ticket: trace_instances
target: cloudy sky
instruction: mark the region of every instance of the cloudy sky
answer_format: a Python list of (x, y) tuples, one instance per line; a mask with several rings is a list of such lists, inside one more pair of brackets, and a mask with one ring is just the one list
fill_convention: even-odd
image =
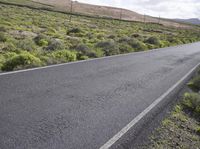
[(105, 5), (109, 6), (120, 7), (132, 10), (138, 12), (142, 14), (146, 14), (158, 17), (160, 15), (161, 17), (170, 18), (200, 18), (200, 0), (78, 0), (79, 2), (83, 2), (92, 4)]

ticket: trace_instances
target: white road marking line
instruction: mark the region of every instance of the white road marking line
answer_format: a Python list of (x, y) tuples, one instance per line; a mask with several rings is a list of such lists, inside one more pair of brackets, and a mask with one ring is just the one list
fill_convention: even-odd
[(162, 95), (157, 99), (148, 107), (141, 113), (137, 116), (128, 124), (115, 135), (102, 146), (101, 145), (100, 149), (108, 149), (113, 145), (124, 135), (135, 125), (145, 116), (155, 107), (166, 97), (184, 81), (199, 67), (200, 67), (200, 63), (198, 64), (192, 69), (182, 78), (175, 84), (170, 88)]

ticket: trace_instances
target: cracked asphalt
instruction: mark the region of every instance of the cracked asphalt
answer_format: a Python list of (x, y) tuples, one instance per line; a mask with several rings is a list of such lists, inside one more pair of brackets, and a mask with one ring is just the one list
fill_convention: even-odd
[(141, 53), (132, 54), (70, 64), (48, 68), (10, 74), (4, 75), (0, 75), (0, 148), (4, 149), (92, 149), (99, 148), (118, 132), (140, 113), (178, 81), (191, 69), (200, 62), (200, 42), (192, 44), (184, 45), (176, 47), (165, 48), (158, 50)]

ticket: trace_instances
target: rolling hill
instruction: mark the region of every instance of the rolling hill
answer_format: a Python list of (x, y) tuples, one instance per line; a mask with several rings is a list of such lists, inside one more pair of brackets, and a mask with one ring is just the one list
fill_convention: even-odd
[(175, 21), (179, 22), (188, 23), (196, 25), (200, 25), (200, 19), (196, 18), (192, 18), (190, 19), (175, 19)]
[(119, 8), (104, 6), (93, 5), (89, 4), (82, 3), (76, 2), (78, 1), (71, 2), (71, 0), (31, 0), (33, 1), (42, 4), (46, 4), (50, 5), (56, 9), (58, 10), (70, 12), (71, 10), (71, 4), (72, 6), (72, 12), (74, 13), (78, 13), (97, 16), (109, 17), (117, 19), (121, 19), (126, 20), (144, 22), (149, 22), (162, 24), (166, 26), (183, 27), (188, 27), (187, 25), (178, 23), (174, 21), (166, 19), (161, 19), (149, 16), (145, 16), (140, 14), (133, 11), (128, 10)]

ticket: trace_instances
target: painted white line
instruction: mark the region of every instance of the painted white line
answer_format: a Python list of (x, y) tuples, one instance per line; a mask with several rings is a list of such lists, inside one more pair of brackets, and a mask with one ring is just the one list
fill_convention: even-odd
[(54, 67), (68, 65), (73, 64), (86, 62), (99, 60), (103, 59), (107, 59), (117, 57), (121, 57), (131, 55), (135, 55), (145, 53), (149, 53), (165, 49), (167, 49), (181, 47), (185, 45), (188, 46), (186, 45), (196, 44), (194, 43), (198, 43), (200, 42), (197, 42), (193, 43), (185, 44), (174, 46), (168, 47), (156, 49), (149, 50), (147, 51), (135, 52), (123, 54), (116, 55), (104, 57), (97, 58), (86, 60), (71, 62), (58, 64), (52, 65), (41, 67), (27, 69), (15, 71), (7, 72), (0, 73), (0, 76), (13, 74), (25, 72), (37, 70), (49, 68), (53, 68)]
[(108, 141), (102, 146), (101, 145), (100, 149), (108, 149), (113, 145), (124, 135), (135, 125), (145, 116), (154, 108), (164, 99), (175, 89), (196, 70), (200, 65), (200, 63), (198, 64), (192, 69), (182, 78), (175, 84), (170, 88), (162, 95), (157, 99), (149, 106), (142, 112), (137, 116), (128, 124), (115, 135)]

